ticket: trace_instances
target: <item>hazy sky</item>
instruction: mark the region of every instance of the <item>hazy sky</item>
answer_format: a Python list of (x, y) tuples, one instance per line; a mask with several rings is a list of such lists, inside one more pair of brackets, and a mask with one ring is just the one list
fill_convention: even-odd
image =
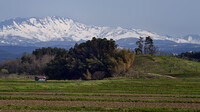
[(182, 36), (188, 34), (200, 34), (200, 0), (0, 0), (0, 21), (11, 18), (20, 17), (35, 17), (58, 16), (67, 17), (79, 22), (90, 25), (105, 26), (109, 26), (114, 27), (119, 26), (123, 28), (129, 28), (142, 29), (154, 32), (163, 35)]

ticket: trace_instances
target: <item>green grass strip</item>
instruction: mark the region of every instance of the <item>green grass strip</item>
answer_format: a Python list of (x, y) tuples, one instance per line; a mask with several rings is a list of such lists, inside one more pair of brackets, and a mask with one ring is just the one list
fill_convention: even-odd
[(125, 95), (121, 94), (120, 95), (114, 94), (89, 94), (83, 93), (85, 94), (77, 93), (72, 93), (74, 94), (68, 93), (14, 93), (10, 92), (12, 93), (0, 93), (0, 95), (53, 95), (57, 96), (62, 95), (67, 97), (68, 96), (106, 96), (121, 97), (166, 97), (181, 98), (200, 98), (200, 96), (190, 95), (191, 96), (183, 95), (160, 95), (158, 94), (146, 95), (140, 94), (142, 95), (137, 94), (139, 95), (133, 95), (135, 94), (131, 95), (132, 94), (128, 95), (124, 94)]
[(194, 95), (188, 95), (190, 96), (186, 95), (163, 95), (165, 94), (161, 95), (157, 94), (145, 95), (141, 94), (140, 96), (140, 94), (136, 95), (132, 94), (134, 95), (128, 94), (130, 95), (123, 94), (125, 95), (121, 94), (117, 95), (118, 94), (89, 94), (83, 93), (85, 94), (77, 93), (72, 93), (74, 94), (70, 93), (14, 93), (10, 92), (6, 93), (1, 93), (0, 91), (0, 95), (53, 95), (57, 96), (62, 95), (67, 97), (68, 96), (106, 96), (121, 97), (167, 97), (182, 98), (200, 98), (200, 96)]
[(80, 107), (71, 107), (61, 106), (57, 107), (53, 106), (21, 106), (11, 105), (8, 105), (4, 106), (0, 106), (0, 110), (47, 110), (64, 111), (119, 111), (128, 112), (132, 111), (139, 112), (200, 112), (200, 110), (187, 109), (173, 108), (154, 107), (135, 107), (125, 108), (117, 107), (119, 108), (113, 107), (88, 107), (84, 106)]
[(155, 102), (162, 103), (162, 102), (165, 103), (163, 102), (168, 103), (200, 103), (200, 100), (157, 100), (149, 99), (145, 100), (141, 99), (121, 99), (105, 98), (81, 98), (83, 97), (77, 98), (72, 98), (74, 97), (70, 98), (71, 97), (67, 98), (69, 97), (64, 98), (54, 97), (24, 97), (8, 96), (0, 96), (0, 100), (39, 100), (54, 101), (104, 101), (111, 102), (115, 101), (120, 102), (146, 102), (157, 103)]

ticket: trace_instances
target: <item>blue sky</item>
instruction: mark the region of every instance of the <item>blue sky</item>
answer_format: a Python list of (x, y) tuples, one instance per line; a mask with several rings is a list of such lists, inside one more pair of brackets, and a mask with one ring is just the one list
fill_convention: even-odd
[(200, 0), (0, 0), (0, 21), (11, 18), (20, 17), (35, 17), (58, 16), (67, 17), (79, 22), (90, 25), (104, 26), (108, 26), (115, 27), (119, 26), (123, 28), (129, 28), (142, 29), (150, 31), (155, 32), (162, 35), (181, 36), (189, 34), (200, 34)]

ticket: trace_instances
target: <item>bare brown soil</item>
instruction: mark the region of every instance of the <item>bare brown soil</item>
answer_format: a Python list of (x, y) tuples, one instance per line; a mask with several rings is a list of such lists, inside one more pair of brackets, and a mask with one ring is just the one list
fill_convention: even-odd
[(109, 102), (91, 101), (50, 101), (32, 100), (1, 100), (0, 103), (0, 105), (18, 105), (35, 106), (42, 106), (40, 105), (47, 106), (77, 106), (100, 107), (162, 107), (175, 108), (179, 108), (196, 109), (200, 109), (200, 104), (196, 103), (157, 103), (139, 102)]
[[(0, 110), (0, 112), (92, 112), (90, 111), (62, 111), (48, 110)], [(100, 111), (96, 111), (94, 112), (98, 112)]]

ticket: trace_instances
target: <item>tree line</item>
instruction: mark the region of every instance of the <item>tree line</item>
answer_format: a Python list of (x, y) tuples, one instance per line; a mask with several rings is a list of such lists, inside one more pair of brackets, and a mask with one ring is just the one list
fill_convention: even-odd
[(20, 58), (8, 60), (3, 62), (0, 66), (1, 69), (4, 69), (8, 71), (8, 73), (13, 74), (22, 74), (35, 75), (44, 74), (44, 69), (46, 66), (46, 64), (50, 62), (50, 60), (54, 59), (55, 55), (64, 52), (68, 52), (64, 49), (60, 48), (53, 48), (49, 47), (47, 48), (40, 48), (33, 51), (32, 54), (27, 53), (23, 53), (22, 57)]
[(0, 69), (6, 70), (10, 73), (25, 74), (36, 75), (40, 75), (42, 74), (48, 76), (49, 79), (63, 80), (64, 79), (82, 79), (87, 80), (94, 79), (102, 79), (108, 77), (112, 77), (122, 75), (132, 64), (134, 60), (135, 56), (135, 52), (133, 52), (129, 49), (121, 49), (117, 48), (117, 45), (114, 40), (110, 39), (111, 40), (96, 38), (94, 37), (93, 39), (79, 44), (75, 44), (74, 47), (68, 50), (60, 48), (50, 48), (52, 47), (38, 49), (34, 50), (32, 54), (24, 53), (21, 58), (9, 60), (0, 65)]
[(177, 57), (189, 60), (200, 62), (200, 52), (186, 52), (179, 54)]

